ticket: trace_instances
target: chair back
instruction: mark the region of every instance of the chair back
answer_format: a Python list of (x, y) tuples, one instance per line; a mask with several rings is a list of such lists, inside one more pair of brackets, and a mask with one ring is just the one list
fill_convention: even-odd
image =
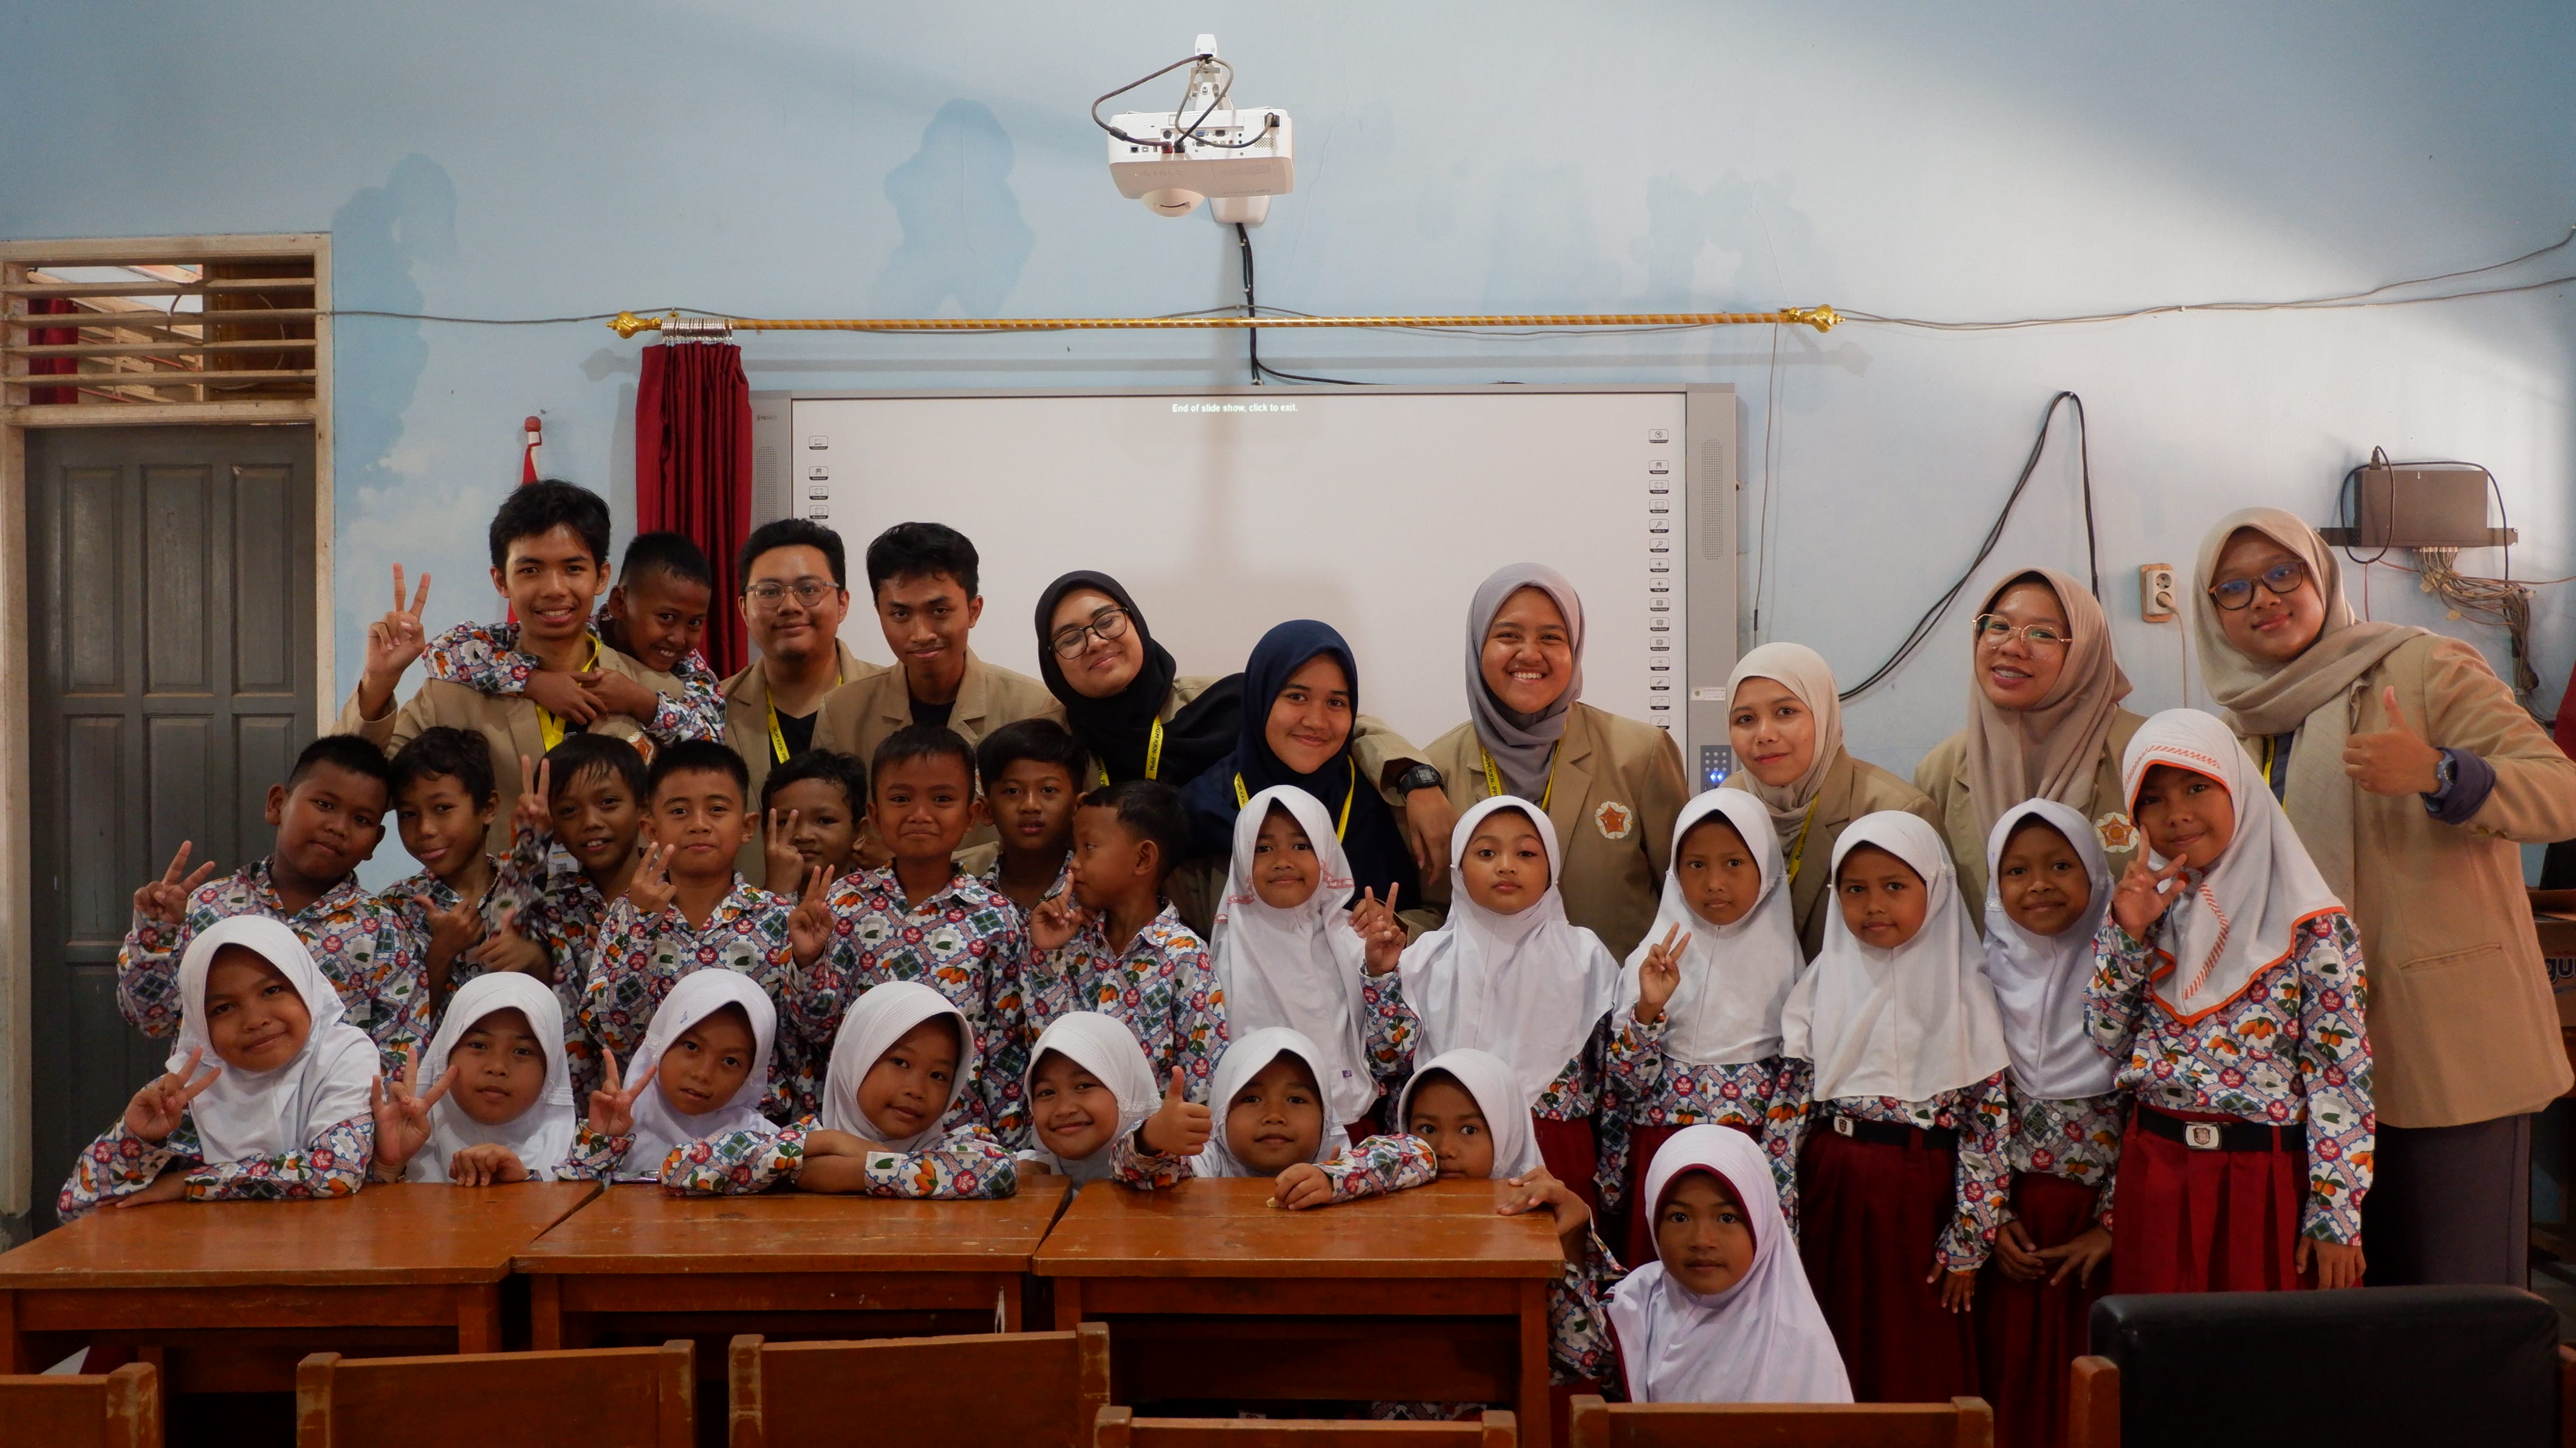
[(74, 1448), (162, 1448), (163, 1413), (158, 1370), (149, 1363), (129, 1363), (103, 1375), (0, 1375), (0, 1440)]
[(1994, 1415), (1982, 1398), (1962, 1397), (1943, 1404), (1611, 1404), (1588, 1393), (1570, 1399), (1569, 1448), (1992, 1448)]
[(1513, 1413), (1487, 1409), (1479, 1419), (1453, 1422), (1385, 1422), (1362, 1420), (1135, 1418), (1127, 1407), (1104, 1407), (1096, 1414), (1092, 1448), (1516, 1448), (1519, 1436)]
[(1088, 1322), (1073, 1331), (826, 1342), (768, 1343), (753, 1334), (733, 1338), (729, 1352), (731, 1448), (777, 1448), (845, 1440), (863, 1422), (868, 1440), (892, 1443), (1007, 1443), (1034, 1448), (1080, 1448), (1109, 1392), (1108, 1328)]
[(658, 1347), (357, 1359), (330, 1353), (312, 1353), (298, 1364), (297, 1380), (297, 1448), (512, 1448), (557, 1448), (570, 1444), (651, 1444), (658, 1448), (692, 1448), (695, 1428), (694, 1345), (679, 1339)]

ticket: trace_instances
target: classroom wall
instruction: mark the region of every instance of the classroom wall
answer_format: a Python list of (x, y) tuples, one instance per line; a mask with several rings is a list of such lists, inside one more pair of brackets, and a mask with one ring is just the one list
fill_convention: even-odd
[[(340, 307), (520, 319), (680, 305), (770, 315), (1126, 315), (1237, 302), (1234, 246), (1204, 215), (1165, 221), (1116, 196), (1085, 106), (1214, 30), (1239, 70), (1238, 101), (1289, 107), (1299, 130), (1299, 187), (1255, 234), (1264, 302), (1316, 312), (1711, 309), (1814, 302), (1917, 318), (1998, 319), (2211, 300), (2318, 296), (2490, 263), (2552, 242), (2576, 219), (2576, 22), (2556, 4), (1994, 5), (1402, 3), (875, 6), (842, 3), (356, 6), (309, 0), (248, 4), (92, 2), (0, 14), (0, 237), (329, 230)], [(2557, 287), (2484, 300), (2370, 310), (2165, 315), (2120, 323), (1959, 335), (1856, 323), (1827, 335), (1756, 328), (1541, 340), (1273, 333), (1264, 357), (1288, 370), (1414, 382), (1728, 382), (1744, 397), (1745, 533), (1769, 533), (1757, 637), (1808, 641), (1850, 679), (1875, 666), (1976, 547), (2058, 388), (2087, 402), (2103, 588), (2142, 710), (2200, 697), (2175, 628), (2136, 621), (2135, 566), (2183, 564), (2210, 518), (2255, 501), (2327, 520), (2338, 478), (2373, 447), (2491, 465), (2525, 539), (2517, 574), (2571, 574), (2570, 297)], [(345, 690), (396, 561), (434, 573), (430, 627), (493, 614), (482, 526), (517, 474), (520, 418), (545, 414), (548, 470), (630, 499), (637, 349), (593, 322), (510, 328), (343, 316), (336, 328), (336, 644)], [(1022, 338), (748, 337), (756, 389), (1240, 383), (1239, 336), (1073, 334)], [(1904, 771), (1963, 714), (1964, 614), (1847, 718), (1856, 750)], [(2073, 451), (2060, 434), (1986, 579), (2033, 561), (2083, 567)], [(2539, 603), (2544, 708), (2576, 658), (2566, 587)], [(2406, 573), (2371, 570), (2374, 614), (2440, 625)], [(1461, 479), (1367, 521), (1423, 530), (1473, 495)], [(999, 619), (984, 651), (1026, 668), (1029, 643)], [(2500, 275), (2516, 281), (2576, 273), (2574, 248)], [(1121, 104), (1170, 104), (1171, 79)]]

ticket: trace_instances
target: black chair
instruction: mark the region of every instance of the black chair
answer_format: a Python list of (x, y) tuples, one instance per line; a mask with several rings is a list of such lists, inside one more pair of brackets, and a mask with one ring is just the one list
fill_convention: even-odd
[(2559, 1347), (2556, 1309), (2533, 1294), (2505, 1287), (2424, 1287), (2285, 1292), (2110, 1296), (2095, 1304), (2089, 1326), (2093, 1355), (2076, 1360), (2070, 1407), (2069, 1448), (2109, 1448), (2211, 1442), (2332, 1444), (2334, 1448), (2553, 1448), (2576, 1444), (2564, 1415), (2573, 1397), (2566, 1387), (2576, 1354)]

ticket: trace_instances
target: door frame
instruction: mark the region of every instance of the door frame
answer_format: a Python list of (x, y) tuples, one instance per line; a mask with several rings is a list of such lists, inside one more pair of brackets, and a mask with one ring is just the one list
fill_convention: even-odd
[(30, 732), (32, 676), (27, 546), (27, 433), (37, 428), (302, 424), (312, 429), (316, 732), (326, 731), (337, 717), (333, 583), (334, 502), (330, 248), (328, 233), (0, 241), (0, 263), (121, 264), (158, 253), (176, 262), (311, 256), (315, 282), (315, 397), (199, 404), (0, 405), (0, 797), (12, 805), (0, 811), (0, 1216), (22, 1218), (31, 1210), (37, 1185), (33, 1182), (32, 861)]

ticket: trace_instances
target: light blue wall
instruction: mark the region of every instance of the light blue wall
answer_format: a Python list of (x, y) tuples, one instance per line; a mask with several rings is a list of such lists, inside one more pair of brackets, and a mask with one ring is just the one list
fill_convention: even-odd
[[(1146, 314), (1236, 301), (1232, 246), (1203, 216), (1162, 221), (1115, 197), (1085, 105), (1214, 30), (1240, 71), (1239, 100), (1291, 108), (1299, 130), (1299, 187), (1257, 236), (1265, 302), (1319, 312), (1743, 308), (1810, 302), (1926, 318), (2001, 318), (2217, 299), (2315, 296), (2491, 262), (2550, 242), (2576, 220), (2576, 15), (2556, 4), (1861, 5), (1429, 3), (830, 4), (16, 4), (0, 20), (0, 236), (330, 230), (340, 307), (525, 318), (675, 305), (778, 315)], [(2260, 500), (2326, 519), (2337, 479), (2372, 447), (2492, 465), (2526, 538), (2517, 573), (2570, 574), (2570, 302), (2560, 288), (2470, 302), (2364, 311), (2166, 316), (2108, 325), (1956, 336), (1869, 325), (1777, 339), (1765, 329), (1543, 341), (1274, 334), (1265, 351), (1289, 369), (1412, 381), (1727, 381), (1745, 398), (1746, 528), (1777, 509), (1762, 634), (1812, 642), (1850, 678), (1875, 664), (1972, 550), (2018, 467), (2044, 399), (2070, 386), (2090, 405), (2104, 579), (2138, 708), (2180, 702), (2185, 675), (2177, 630), (2135, 621), (2135, 565), (2183, 563), (2216, 513)], [(480, 537), (490, 507), (516, 479), (519, 419), (545, 413), (551, 471), (628, 496), (636, 351), (595, 324), (501, 329), (346, 317), (336, 327), (339, 667), (345, 685), (396, 560), (436, 573), (430, 626), (492, 612)], [(752, 337), (745, 348), (755, 388), (1239, 382), (1240, 342), (1219, 336), (1080, 334), (1037, 338)], [(1896, 682), (1850, 711), (1854, 747), (1903, 770), (1961, 717), (1965, 641), (1955, 624)], [(1990, 575), (2034, 561), (2081, 566), (2070, 453), (2052, 452)], [(2539, 659), (2551, 703), (2576, 651), (2566, 589), (2543, 590)], [(2378, 616), (2439, 622), (2404, 574), (2374, 571)], [(1466, 479), (1390, 509), (1393, 524), (1473, 503)], [(2505, 275), (2517, 281), (2576, 272), (2575, 248)]]

